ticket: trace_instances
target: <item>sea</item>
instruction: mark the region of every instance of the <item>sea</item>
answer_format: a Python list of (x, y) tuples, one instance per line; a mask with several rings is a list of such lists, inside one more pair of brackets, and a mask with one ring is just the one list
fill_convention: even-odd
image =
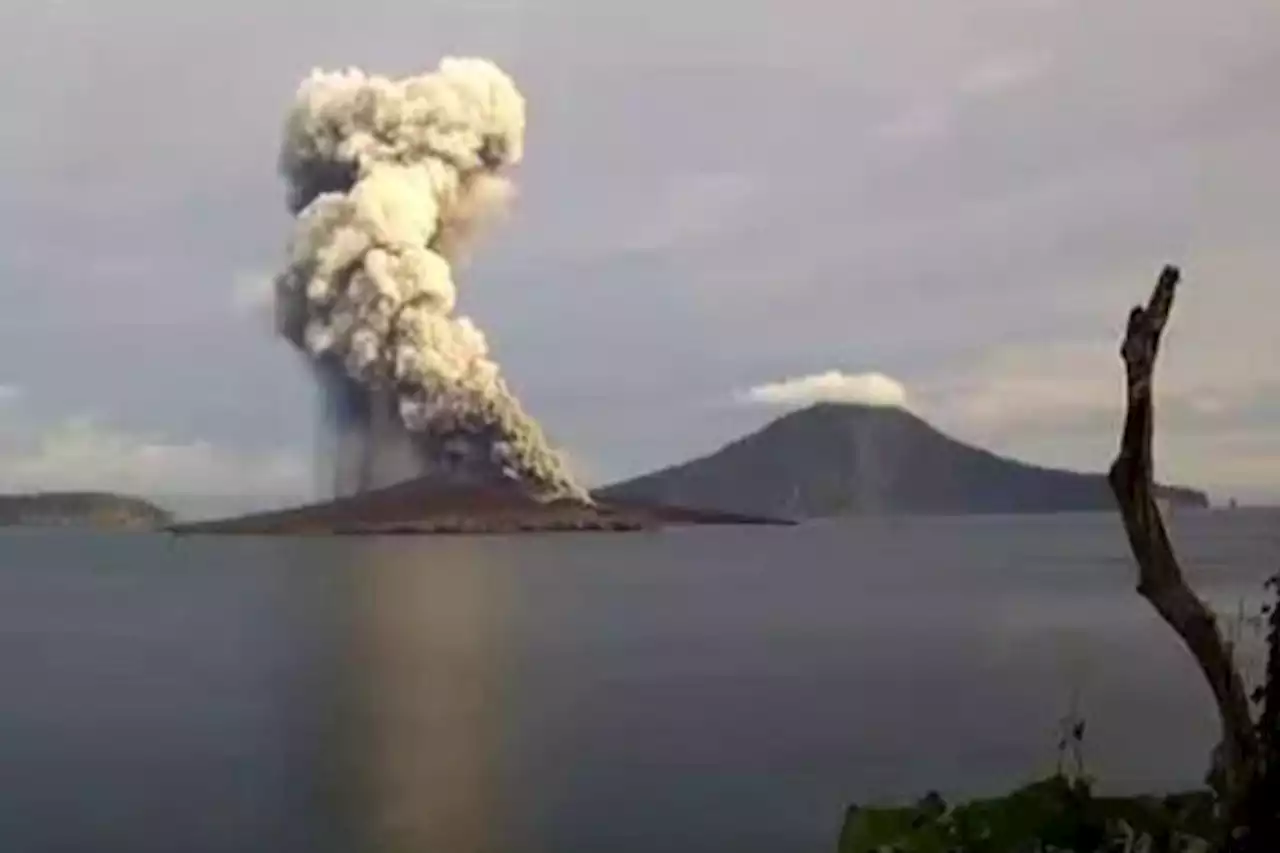
[[(0, 850), (10, 853), (195, 853), (423, 851), (430, 853), (652, 853), (656, 851), (833, 852), (848, 805), (910, 801), (933, 789), (951, 798), (997, 792), (1077, 762), (1108, 791), (1155, 791), (1195, 786), (1202, 780), (1217, 726), (1211, 700), (1187, 652), (1135, 591), (1135, 569), (1114, 514), (1056, 516), (845, 519), (788, 528), (700, 528), (629, 534), (550, 534), (503, 538), (218, 538), (24, 531), (0, 535)], [(1218, 610), (1252, 672), (1262, 663), (1261, 636), (1249, 619), (1263, 600), (1263, 580), (1280, 568), (1280, 511), (1178, 511), (1169, 521), (1189, 577)], [(1087, 723), (1080, 749), (1060, 749), (1061, 731), (1077, 718)]]

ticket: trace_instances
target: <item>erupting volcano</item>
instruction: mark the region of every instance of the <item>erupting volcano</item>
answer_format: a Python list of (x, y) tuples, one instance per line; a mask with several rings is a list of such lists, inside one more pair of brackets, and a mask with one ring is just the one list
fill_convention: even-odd
[(526, 103), (508, 75), (484, 59), (444, 59), (433, 73), (396, 80), (359, 71), (315, 72), (301, 85), (286, 122), (279, 163), (296, 223), (286, 266), (274, 280), (278, 331), (307, 357), (325, 397), (325, 424), (333, 433), (334, 500), (293, 509), (171, 527), (175, 532), (277, 534), (496, 533), (548, 530), (638, 530), (674, 524), (773, 523), (768, 519), (628, 502), (596, 505), (509, 390), (480, 330), (468, 317), (456, 315), (454, 271), (463, 249), (513, 194), (505, 172), (522, 158)]
[(278, 330), (309, 358), (326, 397), (327, 422), (336, 434), (335, 494), (354, 495), (417, 476), (444, 485), (515, 485), (538, 501), (560, 498), (591, 501), (507, 386), (480, 330), (469, 318), (454, 314), (457, 295), (454, 272), (460, 253), (482, 226), (513, 194), (504, 171), (521, 161), (526, 103), (510, 77), (484, 59), (444, 59), (435, 72), (396, 80), (355, 70), (314, 73), (301, 85), (286, 122), (279, 169), (288, 186), (288, 207), (297, 217), (287, 265), (275, 280)]

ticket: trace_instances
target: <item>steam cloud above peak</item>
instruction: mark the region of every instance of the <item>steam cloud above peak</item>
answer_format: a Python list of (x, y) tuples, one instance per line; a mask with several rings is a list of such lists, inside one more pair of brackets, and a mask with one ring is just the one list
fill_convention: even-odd
[(444, 58), (435, 72), (396, 80), (351, 69), (339, 72), (316, 71), (302, 84), (286, 122), (279, 166), (288, 187), (288, 207), (297, 217), (288, 266), (274, 279), (278, 330), (313, 361), (328, 398), (330, 416), (338, 434), (338, 493), (357, 491), (422, 474), (471, 482), (518, 482), (537, 497), (587, 497), (503, 380), (482, 333), (469, 318), (453, 315), (457, 297), (453, 268), (478, 229), (506, 203), (512, 189), (501, 171), (521, 161), (526, 103), (511, 79), (488, 60)]
[(756, 386), (738, 395), (740, 402), (780, 406), (801, 406), (821, 402), (852, 403), (888, 407), (905, 407), (907, 398), (906, 388), (899, 382), (878, 372), (853, 374), (832, 370), (827, 372), (792, 378)]

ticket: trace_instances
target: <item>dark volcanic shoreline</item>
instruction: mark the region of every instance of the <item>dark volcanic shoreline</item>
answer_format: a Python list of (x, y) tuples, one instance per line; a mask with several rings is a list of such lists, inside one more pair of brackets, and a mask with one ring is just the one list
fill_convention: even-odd
[(714, 525), (792, 525), (793, 521), (760, 516), (702, 510), (638, 502), (609, 501), (591, 505), (569, 500), (538, 502), (517, 490), (492, 487), (443, 487), (418, 479), (368, 493), (289, 509), (216, 520), (172, 525), (167, 529), (175, 534), (268, 535), (346, 535), (501, 534), (589, 531), (618, 532), (653, 530), (671, 526)]

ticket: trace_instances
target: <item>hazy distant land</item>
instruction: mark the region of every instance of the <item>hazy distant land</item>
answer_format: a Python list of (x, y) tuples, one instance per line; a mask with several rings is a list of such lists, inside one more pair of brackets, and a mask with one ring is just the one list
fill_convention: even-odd
[(136, 497), (102, 492), (48, 492), (16, 495), (0, 495), (0, 526), (57, 527), (76, 527), (100, 529), (146, 530), (162, 529), (174, 521), (172, 514), (150, 502)]

